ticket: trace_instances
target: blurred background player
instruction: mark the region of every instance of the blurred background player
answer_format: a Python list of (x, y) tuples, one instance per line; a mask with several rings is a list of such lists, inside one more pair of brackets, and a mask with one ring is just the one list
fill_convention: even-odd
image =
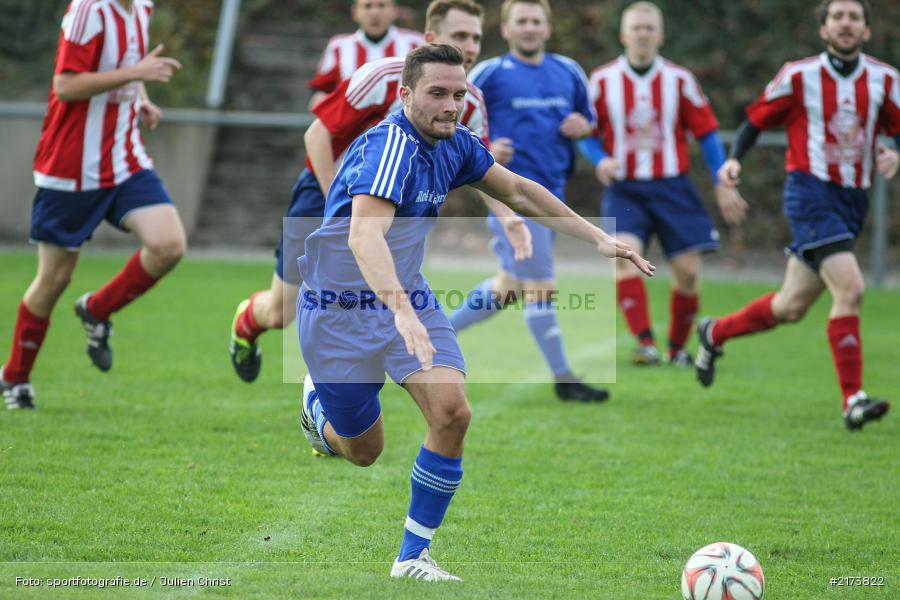
[[(501, 6), (501, 33), (511, 52), (476, 65), (469, 79), (482, 90), (491, 122), (492, 151), (500, 164), (507, 164), (511, 171), (540, 183), (563, 202), (565, 184), (574, 167), (575, 153), (573, 141), (590, 135), (594, 116), (587, 92), (587, 79), (581, 68), (570, 58), (545, 52), (545, 45), (550, 36), (550, 7), (546, 0), (506, 0)], [(495, 237), (491, 246), (501, 260), (501, 269), (494, 278), (483, 282), (470, 294), (470, 300), (452, 314), (451, 321), (457, 332), (497, 314), (502, 306), (524, 293), (526, 322), (556, 382), (556, 395), (563, 400), (604, 401), (609, 392), (583, 384), (572, 374), (564, 349), (555, 306), (549, 301), (556, 289), (553, 259), (553, 231), (526, 219), (532, 236), (533, 256), (526, 260), (516, 261), (514, 250), (495, 217), (491, 214), (488, 225)]]
[(307, 84), (314, 92), (308, 105), (312, 110), (326, 95), (334, 91), (341, 82), (349, 78), (351, 74), (366, 63), (385, 57), (395, 56), (404, 57), (411, 50), (423, 44), (424, 40), (421, 33), (393, 26), (398, 14), (398, 9), (393, 0), (354, 0), (352, 7), (352, 19), (360, 26), (356, 32), (334, 36), (329, 41), (320, 59), (315, 76)]
[[(699, 305), (701, 254), (719, 248), (719, 236), (687, 174), (689, 168), (686, 133), (690, 132), (697, 140), (712, 175), (717, 203), (728, 224), (741, 223), (747, 206), (735, 188), (718, 184), (717, 170), (726, 160), (715, 116), (695, 77), (686, 69), (658, 56), (665, 37), (662, 11), (652, 2), (635, 2), (623, 12), (619, 36), (626, 53), (592, 72), (589, 83), (597, 118), (596, 132), (603, 145), (595, 137), (580, 142), (581, 149), (595, 165), (597, 179), (607, 187), (603, 201), (603, 218), (615, 218), (616, 236), (642, 253), (653, 235), (657, 235), (673, 271), (667, 361), (674, 365), (692, 367), (693, 361), (685, 348)], [(618, 302), (629, 328), (639, 342), (631, 361), (637, 365), (657, 365), (661, 359), (654, 340), (646, 290), (639, 272), (626, 264), (619, 264), (616, 273)]]
[[(619, 241), (577, 216), (543, 187), (499, 167), (479, 137), (457, 123), (468, 91), (462, 53), (452, 45), (426, 45), (407, 55), (400, 92), (404, 107), (358, 138), (349, 148), (329, 192), (323, 225), (307, 238), (308, 253), (299, 261), (305, 289), (297, 306), (301, 348), (310, 373), (305, 384), (301, 424), (312, 447), (319, 452), (341, 456), (361, 467), (375, 463), (384, 449), (384, 427), (379, 398), (387, 373), (411, 395), (429, 426), (411, 473), (411, 499), (399, 553), (391, 570), (391, 576), (427, 580), (459, 580), (433, 562), (429, 546), (461, 481), (464, 439), (471, 417), (464, 383), (465, 363), (454, 331), (420, 271), (427, 236), (450, 189), (471, 184), (525, 214), (548, 218), (560, 230), (592, 243), (603, 255), (631, 260), (648, 276), (655, 268)], [(361, 300), (359, 304), (327, 305), (326, 296), (338, 290)]]
[(0, 383), (7, 408), (34, 408), (34, 393), (29, 376), (48, 328), (51, 311), (69, 283), (82, 247), (102, 220), (136, 234), (142, 246), (115, 277), (95, 292), (80, 296), (74, 309), (88, 335), (87, 353), (94, 365), (104, 372), (112, 367), (109, 316), (139, 297), (175, 266), (185, 252), (186, 242), (182, 223), (145, 150), (139, 129), (139, 120), (153, 129), (161, 118), (161, 110), (149, 101), (143, 81), (168, 82), (180, 65), (177, 60), (161, 56), (162, 45), (148, 52), (148, 30), (153, 4), (148, 0), (73, 0), (63, 17), (48, 108), (34, 160), (34, 179), (38, 189), (33, 204), (30, 236), (38, 245), (38, 271), (20, 304), (9, 357), (0, 372)]
[(741, 160), (762, 130), (786, 124), (788, 140), (784, 208), (793, 236), (782, 289), (758, 298), (740, 310), (718, 319), (703, 318), (697, 329), (701, 344), (696, 361), (697, 376), (704, 387), (713, 384), (716, 363), (727, 340), (773, 328), (779, 324), (800, 321), (826, 288), (832, 296), (827, 332), (842, 395), (845, 426), (852, 430), (862, 428), (866, 422), (879, 419), (889, 411), (889, 402), (869, 397), (863, 390), (863, 360), (859, 318), (865, 282), (852, 248), (866, 216), (873, 166), (884, 178), (892, 178), (898, 170), (898, 152), (877, 143), (877, 135), (883, 130), (900, 144), (900, 80), (896, 69), (861, 52), (862, 45), (870, 38), (870, 11), (868, 3), (860, 0), (824, 0), (817, 9), (820, 21), (819, 34), (827, 49), (822, 54), (785, 64), (756, 102), (747, 109), (747, 120), (739, 126), (737, 139), (718, 175), (724, 185), (737, 186), (741, 172)]
[[(258, 337), (268, 329), (282, 329), (291, 323), (295, 314), (294, 303), (301, 282), (295, 259), (303, 254), (305, 238), (320, 225), (325, 205), (323, 190), (328, 190), (335, 175), (335, 162), (354, 139), (390, 114), (402, 108), (398, 94), (405, 57), (388, 57), (364, 65), (313, 109), (317, 117), (304, 136), (307, 153), (307, 168), (302, 171), (295, 185), (275, 269), (270, 289), (256, 292), (239, 304), (232, 326), (230, 349), (233, 365), (239, 377), (248, 382), (255, 380), (261, 368), (261, 352), (257, 343)], [(483, 8), (470, 0), (434, 0), (427, 8), (425, 38), (428, 42), (452, 44), (462, 49), (466, 70), (474, 64), (480, 54)], [(502, 217), (503, 226), (520, 259), (530, 252), (530, 235), (520, 219), (501, 203), (483, 196), (486, 203)], [(476, 86), (470, 83), (460, 121), (483, 139), (487, 139), (488, 122), (481, 93)]]

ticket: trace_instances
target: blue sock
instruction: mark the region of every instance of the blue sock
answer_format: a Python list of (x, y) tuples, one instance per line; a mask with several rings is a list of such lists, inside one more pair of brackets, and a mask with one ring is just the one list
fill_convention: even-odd
[(463, 305), (453, 312), (450, 318), (451, 323), (456, 332), (460, 332), (466, 328), (499, 313), (501, 309), (500, 300), (492, 291), (492, 280), (488, 279), (482, 282), (469, 293)]
[(331, 455), (337, 455), (337, 453), (332, 449), (328, 443), (323, 430), (327, 420), (317, 392), (313, 391), (308, 399), (304, 399), (310, 403), (308, 405), (314, 417), (316, 429), (322, 440), (325, 448)]
[(533, 302), (526, 304), (524, 312), (526, 320), (533, 336), (554, 376), (558, 376), (569, 372), (570, 368), (564, 350), (562, 340), (562, 334), (557, 321), (556, 310), (552, 303)]
[(418, 557), (423, 549), (429, 547), (432, 536), (443, 520), (446, 511), (463, 475), (462, 458), (452, 458), (443, 456), (429, 450), (422, 446), (413, 468), (411, 479), (412, 491), (411, 500), (398, 559), (402, 561)]

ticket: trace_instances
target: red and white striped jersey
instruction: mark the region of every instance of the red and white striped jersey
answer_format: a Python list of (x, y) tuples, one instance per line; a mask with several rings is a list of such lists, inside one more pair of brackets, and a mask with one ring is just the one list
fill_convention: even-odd
[(620, 57), (596, 69), (591, 73), (589, 87), (597, 117), (596, 135), (600, 137), (607, 153), (619, 161), (619, 178), (645, 180), (674, 177), (689, 171), (686, 131), (690, 131), (695, 138), (701, 138), (718, 128), (718, 123), (705, 95), (696, 79), (690, 71), (658, 56), (649, 70), (641, 76), (633, 70), (624, 56)]
[(806, 172), (824, 181), (830, 181), (840, 186), (867, 189), (871, 183), (871, 174), (875, 158), (875, 143), (880, 130), (892, 136), (900, 134), (900, 84), (897, 70), (865, 54), (861, 55), (856, 69), (846, 78), (837, 73), (829, 62), (826, 52), (816, 56), (785, 64), (758, 100), (746, 110), (750, 123), (758, 129), (767, 129), (786, 123), (788, 140), (785, 170)]
[[(354, 73), (312, 110), (332, 136), (332, 148), (336, 160), (355, 139), (367, 130), (381, 121), (389, 114), (402, 108), (399, 94), (405, 57), (390, 57), (366, 64)], [(467, 82), (468, 90), (463, 111), (458, 121), (474, 132), (489, 147), (487, 112), (481, 90), (472, 83)], [(312, 170), (311, 163), (307, 157), (307, 166)]]
[[(84, 100), (65, 102), (58, 100), (51, 86), (48, 108), (33, 165), (36, 186), (63, 191), (86, 191), (118, 185), (139, 170), (152, 168), (153, 164), (145, 149), (138, 125), (140, 105), (140, 83), (134, 82)], [(63, 19), (54, 72), (95, 72), (108, 71), (136, 64), (146, 55), (148, 46), (148, 28), (153, 9), (153, 2), (149, 0), (134, 0), (132, 11), (127, 13), (115, 0), (72, 0)]]
[(330, 39), (318, 65), (316, 75), (307, 83), (310, 88), (328, 93), (333, 92), (341, 82), (347, 79), (359, 68), (367, 63), (387, 57), (405, 57), (408, 52), (426, 43), (421, 33), (392, 26), (383, 39), (376, 43), (371, 42), (361, 29), (353, 33), (335, 36)]

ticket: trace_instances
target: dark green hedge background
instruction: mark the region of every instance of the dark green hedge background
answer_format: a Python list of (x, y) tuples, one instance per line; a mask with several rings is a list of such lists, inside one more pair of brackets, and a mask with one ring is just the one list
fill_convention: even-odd
[[(692, 69), (708, 94), (724, 129), (734, 128), (741, 119), (743, 107), (753, 100), (783, 63), (821, 51), (813, 0), (659, 0), (666, 17), (667, 39), (663, 55)], [(0, 0), (0, 100), (43, 100), (47, 96), (60, 20), (69, 0)], [(219, 0), (157, 0), (151, 41), (166, 43), (166, 54), (177, 57), (186, 68), (169, 86), (151, 86), (153, 100), (164, 106), (202, 107), (220, 7)], [(552, 0), (554, 32), (549, 48), (575, 58), (588, 72), (619, 54), (618, 20), (626, 1), (583, 2)], [(748, 157), (744, 193), (753, 208), (753, 217), (741, 233), (746, 246), (773, 248), (785, 243), (789, 234), (780, 211), (781, 186), (783, 182), (782, 151), (756, 150)], [(244, 0), (241, 13), (242, 25), (263, 21), (319, 23), (326, 29), (351, 30), (350, 0)], [(900, 3), (896, 0), (873, 0), (872, 39), (865, 51), (896, 66), (900, 55)], [(583, 164), (569, 191), (572, 206), (588, 214), (595, 212), (598, 192), (587, 165)], [(486, 1), (484, 58), (504, 52), (507, 48), (499, 35), (499, 0)], [(890, 243), (895, 249), (900, 243), (900, 184), (895, 180), (890, 187), (894, 199), (889, 209)], [(427, 2), (401, 2), (404, 26), (421, 29)], [(704, 182), (706, 166), (694, 155), (695, 182)], [(699, 185), (702, 194), (710, 202), (709, 186)]]

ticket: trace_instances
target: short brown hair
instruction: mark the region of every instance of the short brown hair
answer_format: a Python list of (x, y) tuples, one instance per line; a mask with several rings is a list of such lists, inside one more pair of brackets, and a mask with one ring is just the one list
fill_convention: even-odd
[(484, 14), (483, 7), (472, 0), (433, 0), (428, 6), (426, 13), (426, 20), (425, 31), (437, 32), (440, 24), (451, 10), (458, 10), (482, 19)]
[[(820, 23), (824, 25), (827, 19), (829, 7), (835, 0), (822, 0), (816, 8), (816, 15)], [(870, 19), (871, 7), (868, 0), (849, 0), (857, 3), (863, 8), (864, 20), (867, 26), (870, 24)]]
[(463, 66), (464, 58), (462, 52), (454, 46), (445, 44), (428, 44), (419, 47), (407, 54), (402, 74), (402, 85), (413, 89), (422, 75), (424, 64), (434, 63)]
[(501, 22), (505, 22), (508, 18), (513, 5), (518, 3), (539, 5), (544, 11), (546, 17), (549, 23), (551, 16), (551, 9), (548, 0), (505, 0), (501, 6)]

